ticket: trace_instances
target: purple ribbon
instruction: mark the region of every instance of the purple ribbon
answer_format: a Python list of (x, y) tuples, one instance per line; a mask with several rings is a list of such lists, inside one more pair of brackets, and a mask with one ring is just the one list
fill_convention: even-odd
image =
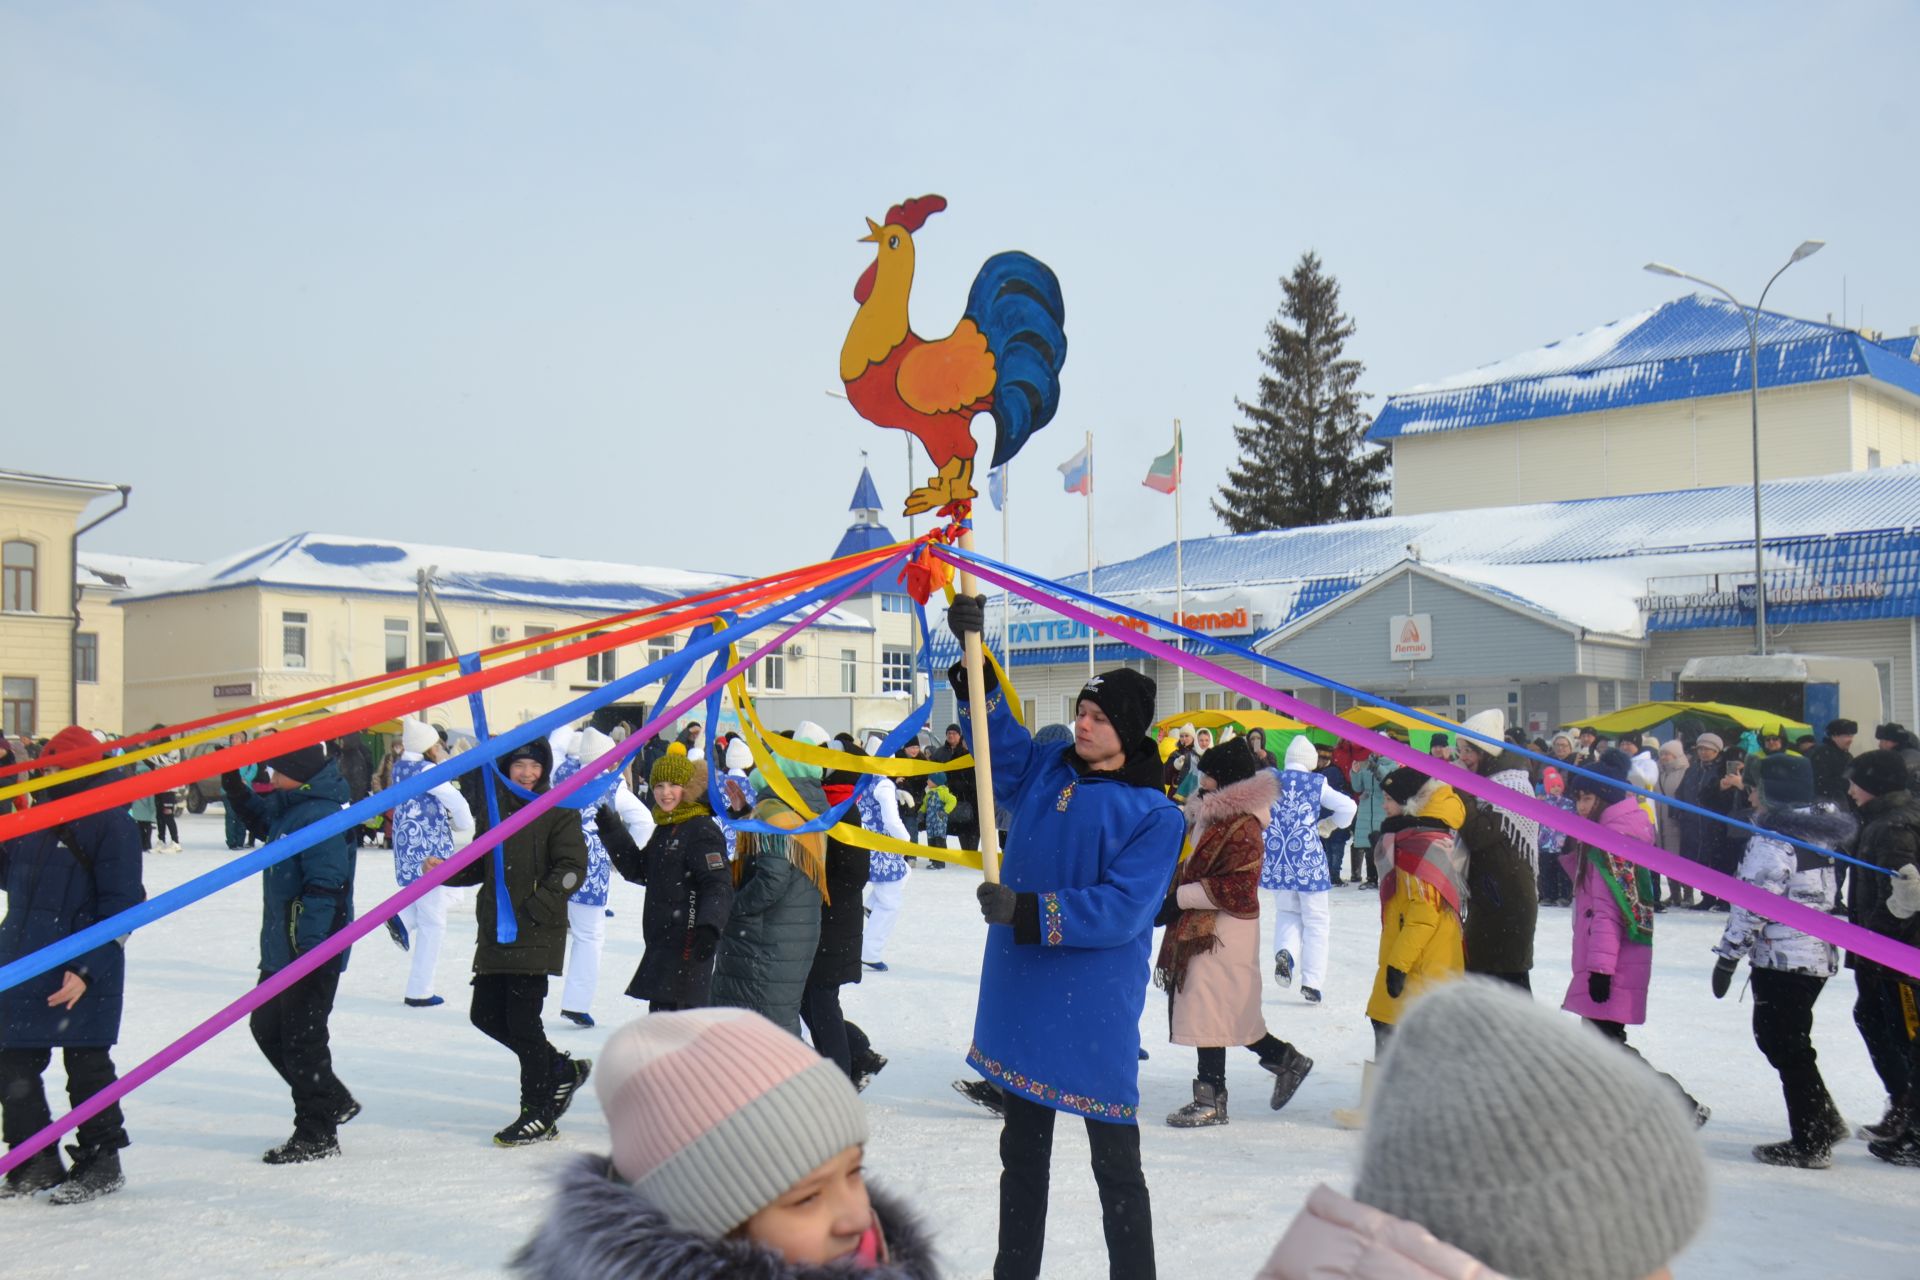
[(1225, 688), (1396, 761), (1504, 809), (1566, 833), (1662, 875), (1846, 949), (1853, 954), (1915, 978), (1920, 978), (1920, 950), (1815, 908), (1779, 896), (1665, 850), (1625, 836), (1531, 796), (1525, 796), (1452, 763), (1435, 758), (1211, 662), (1113, 622), (1060, 597), (1036, 589), (970, 560), (964, 562), (936, 546), (934, 554), (986, 581), (1153, 656), (1206, 677)]
[[(174, 1064), (325, 963), (459, 871), (610, 768), (621, 765), (667, 723), (700, 704), (710, 691), (722, 687), (758, 659), (758, 653), (739, 661), (633, 733), (624, 743), (506, 818), (503, 822), (285, 967), (84, 1102), (0, 1157), (0, 1177)], [(777, 652), (791, 639), (901, 560), (895, 556), (854, 581), (761, 648), (760, 652)]]

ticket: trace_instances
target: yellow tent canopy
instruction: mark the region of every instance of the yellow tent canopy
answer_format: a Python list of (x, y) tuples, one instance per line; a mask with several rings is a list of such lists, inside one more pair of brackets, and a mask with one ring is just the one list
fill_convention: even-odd
[[(1411, 733), (1434, 733), (1443, 731), (1432, 724), (1386, 708), (1366, 706), (1353, 708), (1341, 713), (1341, 718), (1349, 720), (1365, 728), (1379, 728), (1390, 725), (1402, 728)], [(1447, 720), (1446, 716), (1436, 713), (1436, 719)]]
[(1572, 728), (1590, 728), (1603, 735), (1639, 732), (1670, 721), (1691, 722), (1713, 728), (1731, 725), (1739, 729), (1757, 732), (1776, 725), (1789, 739), (1811, 733), (1811, 726), (1776, 713), (1750, 708), (1712, 702), (1655, 701), (1638, 704), (1600, 716), (1569, 722)]
[(1190, 724), (1196, 729), (1218, 730), (1230, 724), (1240, 733), (1256, 729), (1282, 732), (1303, 730), (1306, 726), (1299, 722), (1273, 712), (1262, 710), (1228, 711), (1224, 710), (1194, 710), (1169, 716), (1153, 727), (1162, 735), (1176, 735), (1181, 725)]

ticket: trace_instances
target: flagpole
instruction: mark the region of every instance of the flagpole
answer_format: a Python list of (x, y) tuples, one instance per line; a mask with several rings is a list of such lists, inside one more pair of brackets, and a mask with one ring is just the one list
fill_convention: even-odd
[[(1094, 573), (1095, 563), (1094, 542), (1091, 431), (1085, 432), (1085, 455), (1088, 469), (1086, 493), (1087, 541), (1087, 595), (1094, 596)], [(1089, 627), (1088, 644), (1088, 675), (1090, 680), (1095, 675), (1095, 643), (1093, 631)]]
[[(1173, 621), (1184, 626), (1184, 589), (1181, 481), (1182, 473), (1181, 441), (1181, 424), (1179, 419), (1174, 419), (1174, 488), (1175, 510), (1176, 608)], [(1184, 667), (1176, 667), (1176, 708), (1184, 713)], [(1176, 638), (1175, 642), (1185, 649), (1185, 643)]]
[[(1010, 548), (1010, 462), (1001, 471), (1002, 556), (1003, 562), (1010, 565), (1014, 563)], [(1001, 661), (1010, 663), (1010, 602), (1011, 592), (1003, 590)]]

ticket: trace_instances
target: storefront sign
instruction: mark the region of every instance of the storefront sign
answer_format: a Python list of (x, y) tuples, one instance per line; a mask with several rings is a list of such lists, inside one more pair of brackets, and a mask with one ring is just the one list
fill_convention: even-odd
[(253, 696), (254, 687), (251, 682), (231, 684), (217, 685), (212, 687), (212, 696), (216, 698), (247, 698)]
[[(1768, 584), (1766, 594), (1769, 605), (1809, 604), (1875, 601), (1887, 597), (1888, 589), (1884, 581), (1871, 580), (1853, 583), (1825, 584), (1799, 582), (1795, 583)], [(1755, 592), (1751, 581), (1724, 588), (1682, 593), (1644, 595), (1636, 599), (1637, 605), (1645, 612), (1679, 612), (1753, 608)]]
[(1390, 661), (1430, 660), (1433, 656), (1432, 625), (1430, 613), (1417, 613), (1408, 615), (1395, 615), (1390, 618)]
[[(1087, 642), (1091, 633), (1087, 624), (1066, 619), (1047, 618), (1011, 622), (1008, 629), (1008, 649), (1036, 648)], [(1254, 630), (1253, 614), (1247, 606), (1240, 604), (1208, 611), (1189, 611), (1177, 617), (1180, 624), (1191, 630), (1209, 634), (1227, 635), (1244, 634)], [(1114, 615), (1104, 619), (1118, 627), (1139, 633), (1171, 638), (1171, 634), (1133, 617)]]

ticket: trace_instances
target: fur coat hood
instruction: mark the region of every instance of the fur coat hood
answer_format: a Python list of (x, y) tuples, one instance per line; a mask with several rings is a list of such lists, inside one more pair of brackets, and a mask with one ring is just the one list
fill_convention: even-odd
[(1209, 791), (1194, 791), (1184, 806), (1193, 846), (1198, 847), (1208, 827), (1242, 816), (1254, 817), (1264, 829), (1279, 794), (1279, 778), (1272, 769), (1262, 769), (1251, 778)]
[(772, 1251), (740, 1238), (714, 1239), (673, 1228), (628, 1186), (615, 1178), (606, 1156), (582, 1156), (563, 1167), (549, 1214), (511, 1262), (512, 1274), (532, 1280), (843, 1280), (857, 1275), (865, 1280), (938, 1280), (931, 1243), (918, 1220), (902, 1204), (869, 1187), (870, 1196), (887, 1244), (888, 1261), (862, 1271), (839, 1263), (822, 1266), (789, 1264)]

